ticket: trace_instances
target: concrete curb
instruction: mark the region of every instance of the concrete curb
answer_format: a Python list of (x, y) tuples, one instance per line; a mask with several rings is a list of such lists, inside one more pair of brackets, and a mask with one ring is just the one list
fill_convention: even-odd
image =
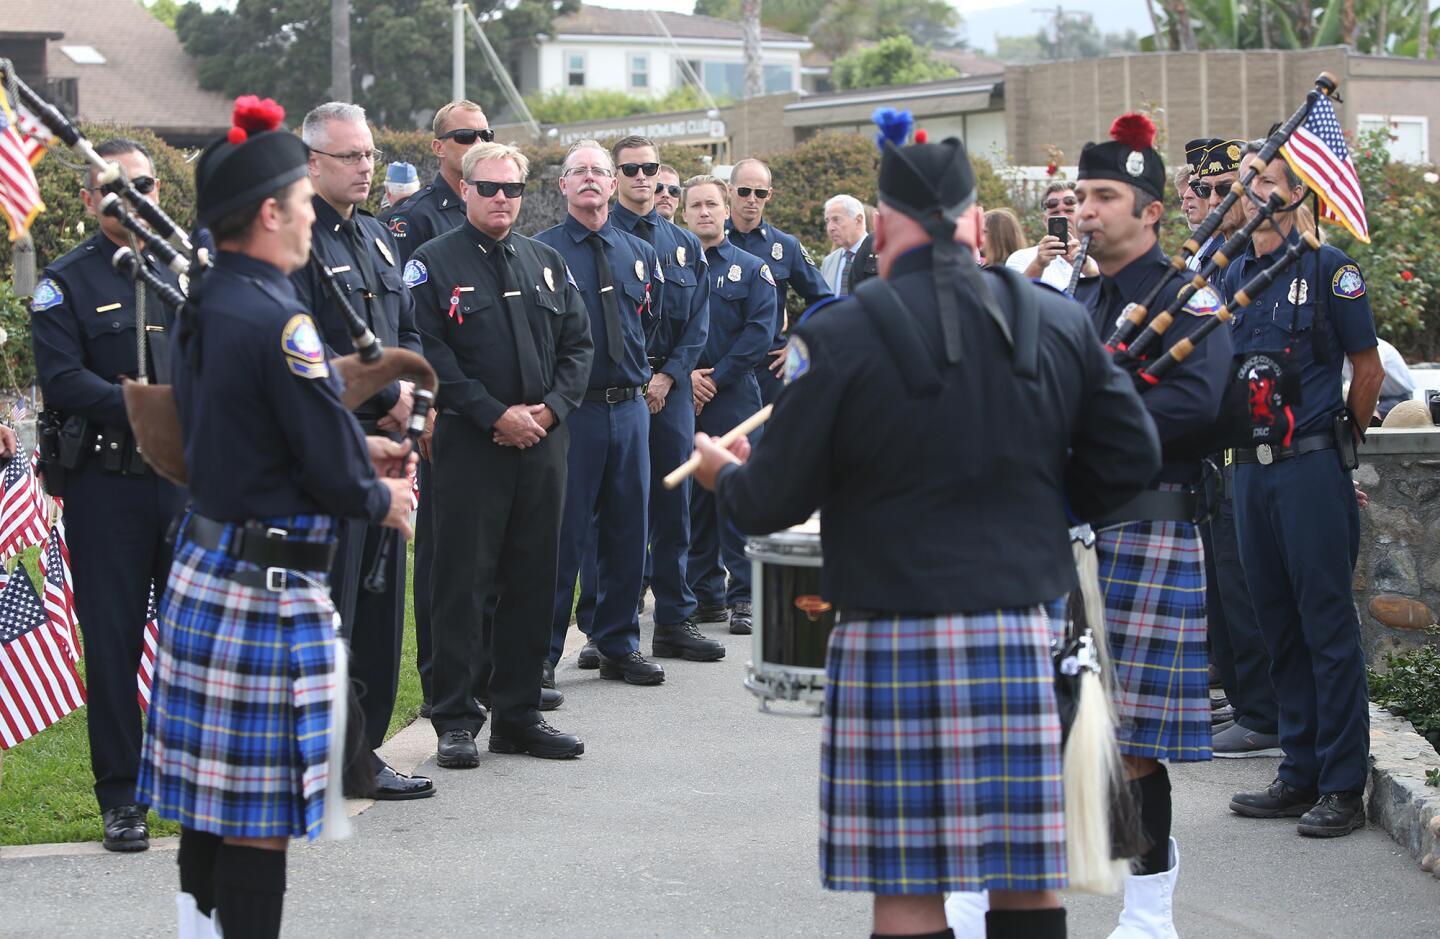
[(1370, 822), (1383, 828), (1418, 860), (1422, 868), (1440, 879), (1440, 789), (1426, 784), (1427, 770), (1440, 769), (1440, 757), (1427, 740), (1419, 735), (1408, 721), (1372, 704), (1370, 708), (1371, 734), (1371, 767), (1366, 804)]

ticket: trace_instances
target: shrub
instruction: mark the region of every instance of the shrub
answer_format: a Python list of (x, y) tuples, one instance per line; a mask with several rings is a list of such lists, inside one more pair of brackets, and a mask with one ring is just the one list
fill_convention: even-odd
[(1390, 652), (1385, 654), (1385, 671), (1371, 670), (1369, 674), (1370, 697), (1375, 703), (1410, 721), (1418, 732), (1440, 751), (1440, 647), (1428, 645), (1399, 653)]
[(601, 89), (581, 90), (563, 89), (527, 97), (526, 103), (536, 121), (542, 124), (561, 124), (624, 117), (635, 115), (701, 109), (709, 106), (709, 102), (693, 86), (686, 84), (675, 88), (665, 94), (656, 96)]
[(30, 314), (28, 306), (28, 299), (17, 296), (8, 281), (0, 281), (0, 326), (6, 334), (3, 342), (0, 346), (0, 359), (4, 359), (0, 371), (0, 390), (10, 390), (26, 393), (36, 378), (36, 374), (30, 340)]

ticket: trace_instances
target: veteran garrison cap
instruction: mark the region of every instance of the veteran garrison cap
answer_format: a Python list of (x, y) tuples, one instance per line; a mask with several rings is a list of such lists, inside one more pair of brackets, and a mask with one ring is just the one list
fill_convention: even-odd
[(1197, 138), (1186, 142), (1185, 147), (1185, 159), (1193, 171), (1198, 171), (1205, 153), (1212, 147), (1222, 142), (1219, 138)]
[(1154, 149), (1155, 126), (1149, 118), (1140, 113), (1130, 113), (1118, 117), (1111, 125), (1110, 132), (1111, 140), (1098, 143), (1087, 143), (1079, 156), (1077, 178), (1081, 180), (1094, 179), (1114, 180), (1131, 184), (1157, 199), (1164, 199), (1165, 171), (1163, 160)]
[(275, 101), (250, 95), (236, 99), (229, 133), (206, 147), (196, 165), (196, 216), (200, 224), (208, 225), (262, 199), (305, 175), (309, 151), (297, 135), (277, 129), (284, 118), (285, 111)]
[(1204, 178), (1238, 171), (1246, 141), (1236, 139), (1218, 141), (1207, 150), (1197, 171), (1199, 177)]

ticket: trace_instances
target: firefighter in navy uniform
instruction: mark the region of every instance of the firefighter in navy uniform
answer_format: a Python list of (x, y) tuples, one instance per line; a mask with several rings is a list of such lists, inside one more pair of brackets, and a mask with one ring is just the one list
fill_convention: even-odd
[[(44, 471), (53, 495), (63, 495), (77, 616), (83, 634), (88, 707), (87, 718), (95, 791), (104, 819), (104, 847), (117, 851), (143, 850), (149, 845), (144, 806), (135, 791), (143, 734), (136, 682), (152, 585), (158, 602), (172, 560), (166, 532), (183, 505), (183, 491), (154, 473), (137, 453), (121, 393), (120, 378), (137, 376), (136, 298), (143, 295), (148, 375), (156, 382), (169, 382), (171, 325), (175, 314), (148, 288), (139, 288), (112, 268), (113, 253), (128, 243), (126, 230), (114, 219), (97, 213), (103, 193), (96, 188), (96, 170), (90, 169), (82, 195), (87, 210), (99, 218), (100, 232), (46, 268), (32, 299), (32, 341), (45, 409), (40, 425), (53, 429), (41, 435), (60, 445), (57, 454), (47, 442)], [(97, 153), (120, 164), (135, 187), (154, 200), (159, 186), (151, 159), (138, 142), (117, 138), (99, 144)], [(178, 285), (177, 277), (146, 254), (145, 262), (170, 284)]]
[[(373, 331), (383, 347), (422, 352), (409, 292), (404, 286), (393, 240), (382, 224), (359, 206), (369, 194), (376, 156), (363, 108), (333, 101), (313, 109), (304, 120), (301, 133), (310, 151), (308, 172), (315, 191), (311, 262), (291, 276), (300, 300), (312, 313), (330, 356), (354, 352), (347, 319), (317, 265), (328, 267), (351, 305)], [(385, 739), (393, 711), (403, 638), (406, 552), (392, 551), (383, 591), (373, 592), (363, 586), (383, 538), (389, 537), (382, 527), (359, 520), (344, 520), (330, 586), (351, 651), (350, 674), (357, 686), (375, 778), (374, 797), (387, 801), (432, 796), (435, 788), (427, 777), (399, 774), (375, 753)], [(394, 382), (354, 411), (364, 433), (400, 436), (409, 417), (413, 390), (409, 382)]]
[(841, 612), (829, 643), (821, 755), (820, 862), (826, 888), (874, 893), (874, 936), (948, 936), (943, 893), (990, 890), (985, 934), (993, 939), (1053, 939), (1067, 934), (1058, 892), (1067, 882), (1060, 773), (1060, 723), (1055, 708), (1047, 604), (1076, 585), (1065, 506), (1083, 515), (1102, 514), (1137, 493), (1159, 466), (1158, 445), (1129, 379), (1110, 363), (1082, 309), (1004, 269), (982, 273), (971, 258), (984, 228), (973, 176), (959, 140), (883, 148), (875, 234), (881, 275), (792, 330), (773, 418), (745, 466), (733, 466), (751, 447), (742, 440), (731, 454), (697, 434), (703, 461), (698, 477), (746, 532), (779, 531), (821, 511), (823, 596)]
[(730, 178), (730, 218), (726, 225), (727, 236), (732, 243), (764, 261), (775, 284), (777, 299), (769, 353), (755, 371), (763, 403), (772, 402), (780, 387), (779, 371), (785, 342), (787, 296), (792, 289), (810, 305), (833, 296), (811, 254), (796, 237), (780, 230), (764, 220), (763, 213), (774, 193), (770, 169), (756, 158), (747, 158), (734, 165)]
[[(1364, 659), (1351, 584), (1359, 546), (1358, 510), (1350, 476), (1365, 421), (1353, 417), (1373, 413), (1384, 376), (1364, 276), (1352, 258), (1326, 244), (1318, 252), (1308, 253), (1237, 313), (1231, 328), (1240, 364), (1236, 373), (1250, 382), (1253, 426), (1258, 446), (1235, 450), (1235, 522), (1246, 580), (1267, 651), (1278, 704), (1279, 743), (1285, 754), (1274, 781), (1265, 790), (1236, 793), (1229, 806), (1240, 815), (1265, 818), (1298, 817), (1299, 834), (1320, 837), (1344, 836), (1366, 824), (1363, 794), (1369, 769), (1368, 698)], [(1292, 213), (1283, 213), (1259, 228), (1246, 252), (1227, 269), (1223, 285), (1228, 297), (1299, 238)], [(1279, 190), (1288, 205), (1304, 197), (1306, 189), (1284, 160), (1275, 158), (1251, 185), (1260, 200)], [(1347, 397), (1342, 397), (1342, 364), (1347, 357), (1354, 370)], [(1281, 398), (1254, 393), (1267, 379), (1276, 385)], [(1250, 166), (1258, 149), (1247, 145), (1240, 171)]]

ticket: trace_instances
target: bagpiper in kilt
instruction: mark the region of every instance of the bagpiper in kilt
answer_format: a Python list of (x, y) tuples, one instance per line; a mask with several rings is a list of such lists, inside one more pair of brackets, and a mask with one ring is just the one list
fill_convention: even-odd
[(884, 117), (875, 242), (880, 274), (791, 330), (784, 379), (769, 426), (752, 454), (743, 439), (730, 451), (697, 434), (702, 463), (697, 475), (743, 532), (772, 533), (821, 512), (822, 595), (840, 611), (829, 645), (821, 767), (820, 866), (825, 887), (874, 893), (876, 935), (947, 934), (943, 892), (991, 890), (987, 936), (1041, 939), (1066, 935), (1057, 890), (1067, 884), (1059, 722), (1050, 642), (1056, 632), (1045, 607), (1077, 584), (1067, 531), (1066, 503), (1078, 514), (1103, 514), (1137, 494), (1159, 466), (1158, 442), (1129, 379), (1110, 362), (1082, 308), (1005, 270), (980, 271), (972, 258), (982, 224), (972, 172), (959, 139), (903, 146), (910, 118)]

